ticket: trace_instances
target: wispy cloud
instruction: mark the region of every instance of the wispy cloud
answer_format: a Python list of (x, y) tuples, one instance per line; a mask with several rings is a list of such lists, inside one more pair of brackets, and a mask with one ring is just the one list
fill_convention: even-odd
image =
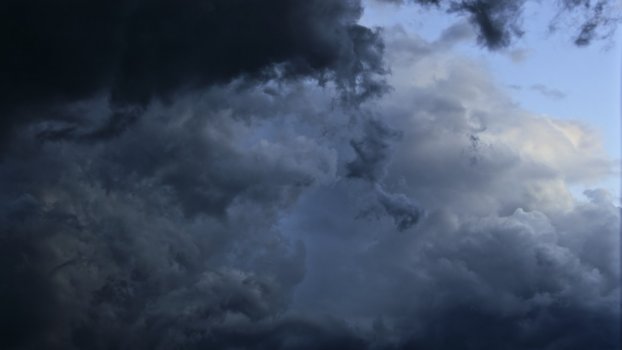
[(557, 100), (563, 99), (567, 96), (566, 95), (563, 91), (553, 88), (547, 87), (546, 85), (538, 83), (538, 84), (531, 85), (530, 89), (537, 92), (546, 97), (549, 98)]

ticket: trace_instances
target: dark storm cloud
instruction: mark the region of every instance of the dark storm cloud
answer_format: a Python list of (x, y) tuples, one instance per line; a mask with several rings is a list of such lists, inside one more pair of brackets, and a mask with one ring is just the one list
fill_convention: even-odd
[[(38, 142), (38, 128), (24, 129), (12, 139), (0, 170), (3, 209), (0, 222), (3, 264), (0, 273), (4, 282), (0, 290), (2, 347), (12, 349), (98, 349), (102, 348), (167, 349), (210, 341), (219, 342), (238, 328), (226, 324), (231, 319), (247, 319), (250, 325), (283, 312), (292, 289), (304, 275), (304, 246), (283, 237), (274, 226), (281, 209), (289, 206), (302, 190), (317, 181), (334, 176), (334, 157), (330, 151), (312, 140), (294, 136), (285, 139), (270, 136), (271, 128), (257, 141), (247, 140), (263, 122), (278, 119), (297, 110), (297, 101), (284, 97), (278, 100), (256, 89), (233, 95), (234, 87), (215, 90), (202, 97), (187, 97), (169, 107), (150, 106), (145, 116), (124, 133), (104, 143)], [(207, 335), (217, 325), (219, 330), (216, 337)]]
[[(236, 86), (213, 88), (205, 94), (187, 96), (167, 106), (152, 105), (133, 126), (115, 138), (99, 143), (57, 141), (39, 142), (39, 126), (24, 129), (14, 137), (0, 170), (3, 210), (0, 222), (2, 245), (2, 280), (11, 281), (0, 288), (2, 345), (10, 349), (156, 349), (185, 348), (328, 349), (365, 349), (378, 340), (337, 316), (286, 315), (291, 295), (306, 273), (306, 247), (277, 226), (282, 216), (308, 188), (337, 180), (338, 167), (338, 153), (351, 154), (347, 140), (362, 135), (392, 139), (397, 135), (386, 126), (375, 124), (323, 137), (327, 121), (348, 123), (349, 115), (333, 106), (333, 94), (307, 84), (280, 86), (277, 95), (265, 93), (263, 87), (238, 90)], [(408, 228), (419, 219), (419, 209), (404, 195), (388, 193), (375, 183), (365, 189), (400, 230)], [(301, 101), (314, 101), (314, 109), (298, 112)], [(389, 153), (379, 166), (385, 168)]]
[(271, 349), (290, 350), (299, 349), (306, 350), (317, 349), (338, 350), (342, 349), (351, 350), (366, 349), (370, 348), (369, 340), (364, 337), (342, 320), (326, 317), (311, 319), (290, 316), (274, 322), (267, 322), (258, 326), (241, 324), (233, 328), (215, 330), (212, 335), (205, 338), (197, 344), (197, 348), (216, 349), (248, 349), (267, 350)]
[[(369, 342), (367, 334), (359, 334), (345, 320), (313, 321), (306, 317), (282, 318), (294, 290), (306, 273), (306, 247), (277, 227), (282, 216), (308, 188), (335, 181), (340, 168), (345, 171), (345, 160), (338, 166), (338, 155), (352, 153), (347, 140), (363, 135), (393, 138), (395, 132), (379, 124), (325, 136), (327, 123), (348, 123), (349, 113), (333, 105), (333, 93), (303, 82), (280, 86), (276, 95), (265, 93), (263, 87), (239, 90), (236, 85), (214, 88), (203, 94), (184, 97), (169, 105), (152, 104), (127, 131), (103, 142), (68, 142), (64, 139), (39, 142), (42, 124), (22, 129), (11, 141), (0, 170), (3, 215), (0, 222), (3, 254), (2, 277), (1, 304), (2, 345), (11, 349), (43, 348), (54, 349), (155, 349), (241, 346), (262, 348), (364, 348)], [(400, 230), (410, 227), (419, 217), (419, 209), (405, 196), (376, 189), (367, 182), (366, 190)], [(84, 118), (95, 118), (107, 112), (94, 107)], [(301, 112), (299, 104), (313, 100), (313, 107)], [(379, 166), (385, 168), (389, 153)]]
[(384, 89), (374, 75), (383, 72), (381, 33), (355, 24), (361, 9), (357, 1), (240, 1), (176, 2), (63, 2), (75, 10), (40, 2), (6, 2), (2, 8), (3, 27), (19, 35), (19, 39), (5, 37), (9, 48), (23, 55), (0, 58), (16, 88), (2, 81), (5, 118), (23, 118), (5, 141), (0, 179), (0, 348), (14, 350), (39, 349), (327, 349), (494, 348), (522, 349), (615, 348), (619, 317), (616, 305), (619, 288), (617, 245), (620, 212), (603, 190), (586, 191), (586, 201), (574, 200), (567, 191), (567, 182), (597, 179), (611, 167), (581, 126), (532, 116), (507, 102), (482, 71), (461, 60), (447, 60), (447, 47), (468, 35), (464, 24), (448, 30), (437, 44), (387, 33), (395, 64), (394, 92), (373, 103), (356, 104)]
[[(607, 267), (595, 269), (595, 264), (582, 260), (591, 253), (580, 252), (566, 240), (571, 237), (599, 241), (610, 241), (616, 231), (618, 210), (610, 205), (602, 206), (592, 203), (578, 209), (564, 218), (548, 218), (536, 212), (527, 213), (519, 210), (509, 217), (471, 220), (435, 212), (428, 223), (424, 223), (425, 237), (416, 242), (393, 242), (380, 249), (379, 254), (399, 254), (397, 244), (408, 246), (403, 251), (403, 264), (414, 268), (404, 289), (414, 291), (420, 301), (413, 300), (405, 317), (396, 328), (411, 333), (405, 347), (419, 346), (438, 348), (452, 348), (460, 344), (473, 348), (544, 349), (574, 349), (589, 345), (606, 349), (616, 349), (618, 345), (619, 316), (616, 308), (618, 293), (615, 280), (619, 274), (612, 268), (616, 260), (610, 260)], [(585, 209), (598, 211), (598, 217), (592, 217), (590, 231), (570, 230), (561, 223), (562, 219), (581, 220)], [(427, 278), (432, 278), (434, 284), (424, 291)], [(596, 226), (605, 224), (604, 229), (595, 231)], [(606, 249), (607, 254), (615, 254), (614, 249)], [(441, 235), (434, 238), (428, 234)], [(427, 306), (424, 300), (434, 305)]]
[[(87, 3), (71, 0), (55, 1), (3, 1), (0, 12), (0, 29), (4, 53), (0, 59), (0, 67), (3, 77), (0, 87), (0, 111), (3, 116), (4, 139), (12, 127), (34, 119), (65, 121), (72, 124), (50, 136), (54, 138), (76, 135), (74, 128), (84, 121), (79, 115), (68, 115), (65, 105), (100, 95), (109, 96), (114, 107), (143, 106), (154, 99), (169, 102), (181, 93), (240, 78), (263, 81), (272, 78), (293, 79), (308, 76), (322, 82), (333, 81), (340, 87), (346, 98), (355, 102), (383, 91), (383, 83), (372, 75), (384, 73), (382, 58), (383, 47), (378, 32), (356, 24), (362, 10), (359, 1), (257, 1), (219, 0), (178, 2), (168, 0), (146, 1), (91, 1)], [(115, 134), (128, 123), (124, 114), (115, 114), (108, 124), (95, 131), (86, 132), (86, 136), (99, 137)]]

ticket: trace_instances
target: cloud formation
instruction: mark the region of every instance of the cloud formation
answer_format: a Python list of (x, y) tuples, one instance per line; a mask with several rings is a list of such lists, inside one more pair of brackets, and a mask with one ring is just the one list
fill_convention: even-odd
[[(0, 57), (0, 66), (6, 74), (0, 86), (0, 102), (5, 140), (12, 128), (33, 120), (53, 120), (60, 123), (63, 136), (73, 136), (77, 129), (85, 129), (83, 133), (105, 134), (107, 129), (122, 128), (133, 119), (125, 110), (139, 111), (153, 100), (163, 102), (175, 100), (180, 94), (241, 78), (253, 83), (276, 78), (283, 79), (312, 78), (322, 83), (331, 81), (340, 87), (344, 98), (355, 102), (384, 90), (382, 80), (373, 77), (385, 70), (382, 60), (383, 46), (377, 31), (356, 24), (363, 10), (359, 1), (307, 1), (303, 3), (290, 0), (264, 1), (189, 1), (182, 4), (168, 0), (146, 1), (93, 1), (86, 4), (69, 0), (55, 3), (35, 1), (5, 1), (0, 12), (2, 38), (7, 54)], [(69, 113), (65, 105), (100, 96), (108, 98), (114, 110), (107, 124), (93, 133), (79, 113)]]
[(307, 275), (298, 289), (294, 306), (308, 311), (332, 309), (366, 332), (368, 337), (385, 341), (380, 348), (403, 349), (417, 348), (532, 349), (571, 349), (594, 346), (610, 350), (619, 347), (619, 209), (603, 189), (586, 191), (584, 200), (572, 196), (570, 186), (612, 175), (613, 166), (593, 132), (579, 124), (534, 115), (517, 107), (477, 64), (443, 51), (414, 53), (409, 47), (432, 45), (398, 31), (386, 44), (394, 63), (391, 83), (395, 91), (378, 103), (376, 112), (384, 114), (386, 122), (402, 132), (384, 178), (384, 187), (416, 199), (428, 214), (404, 236), (391, 234), (391, 219), (368, 215), (354, 221), (349, 219), (357, 213), (357, 195), (362, 189), (345, 183), (302, 199), (298, 213), (286, 226), (305, 239), (309, 264)]
[[(362, 9), (358, 1), (282, 1), (269, 2), (210, 1), (179, 4), (167, 1), (96, 2), (88, 6), (68, 1), (75, 13), (40, 1), (5, 3), (0, 24), (18, 36), (6, 39), (6, 46), (23, 54), (0, 58), (1, 65), (13, 74), (1, 84), (4, 125), (11, 129), (0, 160), (0, 345), (7, 349), (391, 349), (431, 348), (518, 349), (614, 349), (619, 347), (619, 209), (604, 189), (588, 189), (583, 199), (573, 196), (569, 186), (593, 184), (612, 173), (612, 164), (595, 134), (581, 124), (539, 116), (517, 107), (476, 63), (449, 53), (451, 44), (474, 35), (463, 23), (448, 30), (438, 42), (428, 43), (410, 33), (369, 29), (356, 24)], [(393, 73), (381, 78), (389, 63)]]
[[(454, 14), (465, 15), (477, 30), (479, 43), (488, 48), (495, 50), (507, 47), (516, 39), (523, 35), (522, 20), (522, 12), (529, 0), (376, 0), (383, 2), (398, 4), (411, 3), (426, 6), (433, 6)], [(572, 32), (573, 41), (578, 46), (585, 46), (596, 40), (609, 38), (614, 34), (617, 26), (622, 19), (622, 14), (618, 4), (614, 2), (605, 0), (564, 0), (557, 2), (558, 10), (555, 16), (551, 20), (549, 30), (553, 32), (561, 28)]]
[(535, 84), (530, 87), (532, 91), (534, 91), (538, 92), (544, 96), (550, 98), (559, 100), (565, 98), (566, 94), (558, 89), (550, 88), (542, 84)]

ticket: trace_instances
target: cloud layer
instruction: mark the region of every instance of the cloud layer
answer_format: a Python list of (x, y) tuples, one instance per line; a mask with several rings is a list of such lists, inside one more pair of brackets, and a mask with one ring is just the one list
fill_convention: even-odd
[[(344, 98), (355, 101), (383, 90), (383, 83), (372, 76), (384, 72), (382, 59), (383, 47), (378, 32), (356, 24), (363, 10), (359, 1), (307, 1), (303, 3), (290, 0), (264, 1), (191, 1), (180, 4), (175, 1), (93, 1), (86, 4), (69, 0), (56, 3), (36, 1), (5, 1), (0, 12), (2, 40), (9, 55), (3, 55), (0, 64), (5, 75), (0, 86), (0, 104), (3, 117), (4, 139), (12, 128), (32, 120), (55, 120), (58, 124), (55, 136), (101, 136), (118, 133), (151, 101), (172, 101), (183, 93), (242, 78), (251, 84), (276, 78), (285, 80), (309, 77), (321, 82), (332, 81), (339, 86)], [(77, 113), (68, 112), (65, 105), (99, 96), (107, 97), (113, 108), (110, 119), (104, 126), (90, 125)]]
[[(75, 13), (41, 2), (8, 2), (0, 15), (2, 25), (18, 35), (6, 39), (7, 47), (23, 54), (0, 59), (0, 65), (12, 74), (1, 86), (5, 137), (0, 164), (0, 347), (10, 349), (549, 349), (619, 348), (619, 209), (597, 182), (612, 175), (613, 164), (602, 149), (598, 135), (582, 124), (540, 116), (518, 107), (477, 63), (450, 53), (453, 42), (470, 38), (462, 23), (450, 28), (439, 42), (431, 43), (399, 30), (374, 30), (357, 25), (362, 9), (358, 1), (282, 2), (192, 1), (180, 6), (169, 1), (97, 2), (87, 7), (68, 1)], [(582, 199), (572, 194), (572, 186), (587, 187)], [(477, 13), (456, 4), (453, 10)]]

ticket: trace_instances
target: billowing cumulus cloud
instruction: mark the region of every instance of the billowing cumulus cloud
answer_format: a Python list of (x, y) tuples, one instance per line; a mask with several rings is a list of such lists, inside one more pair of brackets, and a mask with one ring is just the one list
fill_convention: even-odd
[(331, 309), (367, 332), (370, 339), (382, 338), (387, 348), (568, 349), (594, 346), (610, 350), (619, 347), (619, 210), (604, 190), (586, 190), (584, 200), (573, 197), (569, 188), (574, 184), (591, 184), (595, 179), (611, 176), (615, 164), (607, 157), (595, 133), (581, 125), (529, 113), (516, 106), (477, 64), (444, 51), (410, 50), (414, 46), (425, 48), (434, 45), (400, 32), (389, 33), (388, 52), (392, 57), (394, 75), (390, 81), (396, 90), (371, 108), (387, 117), (384, 121), (401, 131), (384, 178), (384, 187), (417, 200), (427, 213), (407, 234), (394, 235), (390, 217), (357, 214), (379, 212), (360, 208), (361, 188), (345, 182), (302, 198), (298, 215), (292, 216), (286, 226), (306, 241), (309, 271), (296, 292), (295, 306), (311, 312)]
[[(464, 21), (450, 28), (433, 44), (403, 31), (369, 29), (356, 24), (362, 10), (358, 1), (191, 2), (178, 6), (168, 1), (76, 4), (73, 12), (34, 1), (5, 3), (2, 25), (20, 35), (6, 40), (6, 45), (21, 54), (0, 59), (12, 76), (2, 83), (4, 123), (12, 131), (3, 146), (0, 175), (0, 347), (8, 349), (500, 349), (616, 349), (619, 345), (619, 210), (605, 190), (592, 187), (614, 170), (596, 134), (583, 124), (534, 114), (517, 106), (479, 65), (449, 52), (452, 44), (475, 36)], [(570, 186), (585, 186), (584, 199), (571, 194)]]

